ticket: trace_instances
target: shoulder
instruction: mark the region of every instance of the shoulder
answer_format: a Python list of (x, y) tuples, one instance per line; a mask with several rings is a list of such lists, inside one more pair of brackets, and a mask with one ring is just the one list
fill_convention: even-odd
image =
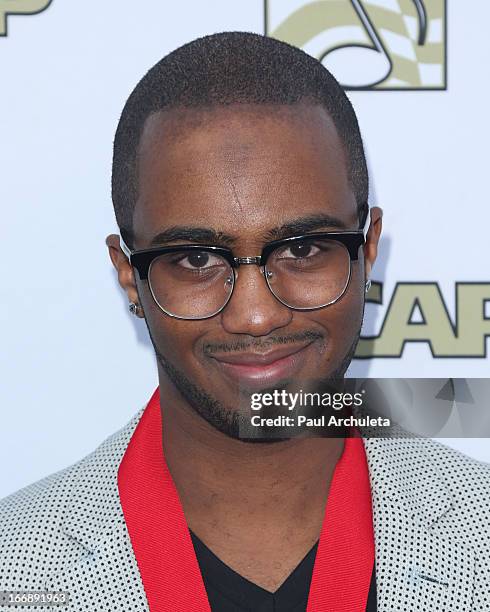
[(71, 553), (76, 555), (77, 549), (76, 542), (71, 542), (62, 535), (60, 528), (64, 509), (70, 497), (73, 481), (81, 462), (79, 462), (27, 486), (0, 500), (0, 589), (42, 589), (43, 572), (62, 549), (71, 548)]
[(445, 506), (450, 508), (445, 517), (464, 524), (471, 524), (475, 517), (483, 518), (482, 527), (490, 532), (490, 464), (472, 458), (436, 440), (410, 435), (402, 430), (398, 430), (398, 436), (387, 438), (372, 438), (364, 440), (367, 453), (371, 482), (380, 496), (391, 495), (401, 499), (408, 508), (431, 508), (430, 513), (438, 514), (438, 508)]
[(54, 570), (58, 561), (66, 561), (67, 556), (75, 558), (84, 550), (82, 546), (63, 532), (62, 525), (66, 510), (73, 497), (80, 494), (81, 487), (86, 491), (94, 491), (100, 488), (100, 484), (106, 478), (115, 476), (126, 447), (144, 409), (142, 407), (127, 424), (106, 439), (91, 453), (72, 465), (27, 486), (0, 500), (0, 588), (7, 589), (29, 588), (40, 589), (46, 572)]
[(490, 512), (490, 464), (470, 457), (459, 451), (435, 440), (425, 439), (424, 444), (426, 451), (429, 455), (441, 479), (452, 495), (455, 500), (460, 502), (462, 506), (470, 508), (474, 505), (482, 506)]
[(70, 496), (73, 485), (82, 477), (97, 477), (96, 468), (110, 470), (118, 467), (118, 461), (122, 456), (144, 408), (141, 408), (128, 423), (105, 439), (96, 449), (77, 462), (61, 470), (18, 490), (4, 498), (0, 499), (0, 532), (2, 523), (14, 514), (25, 513), (33, 517), (39, 515), (56, 515), (63, 511), (64, 501)]
[(398, 428), (394, 434), (386, 437), (364, 439), (366, 450), (375, 470), (383, 471), (391, 466), (394, 475), (410, 474), (415, 480), (429, 468), (437, 473), (450, 489), (456, 492), (461, 489), (466, 489), (479, 485), (483, 486), (487, 492), (490, 485), (490, 464), (473, 458), (435, 439), (417, 436)]
[(439, 499), (444, 499), (442, 490), (445, 489), (449, 505), (432, 528), (433, 535), (441, 539), (449, 539), (457, 543), (460, 552), (471, 549), (474, 556), (473, 561), (475, 565), (475, 593), (481, 594), (487, 593), (490, 576), (490, 464), (469, 457), (461, 452), (433, 440), (426, 440), (425, 445), (442, 485)]

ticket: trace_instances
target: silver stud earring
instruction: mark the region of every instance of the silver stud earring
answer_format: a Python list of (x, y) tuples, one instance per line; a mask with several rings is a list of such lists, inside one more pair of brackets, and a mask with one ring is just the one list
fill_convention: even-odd
[(367, 279), (366, 283), (365, 284), (365, 293), (368, 293), (371, 287), (371, 283), (372, 284), (370, 279)]
[(132, 302), (129, 305), (129, 310), (133, 315), (138, 316), (139, 310), (140, 310), (140, 306), (136, 303)]

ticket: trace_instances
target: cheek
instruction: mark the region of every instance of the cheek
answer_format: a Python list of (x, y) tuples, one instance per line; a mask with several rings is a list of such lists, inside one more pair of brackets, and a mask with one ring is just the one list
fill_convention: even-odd
[(360, 261), (352, 264), (351, 277), (345, 293), (335, 306), (338, 306), (337, 313), (347, 319), (353, 322), (350, 324), (354, 327), (354, 323), (360, 323), (362, 319), (362, 314), (364, 299), (364, 288), (363, 267)]
[(189, 321), (181, 320), (170, 317), (161, 311), (154, 301), (150, 291), (145, 286), (139, 286), (138, 291), (143, 308), (150, 335), (156, 347), (161, 354), (178, 367), (195, 360), (193, 349), (197, 341), (208, 329), (211, 324), (210, 321)]
[(362, 322), (364, 299), (364, 282), (361, 273), (361, 265), (353, 265), (350, 281), (345, 293), (339, 301), (332, 306), (333, 310), (333, 315), (339, 323), (335, 328), (335, 332), (340, 336), (346, 336), (349, 345), (358, 332)]
[(364, 300), (364, 283), (361, 276), (361, 266), (355, 265), (352, 270), (351, 278), (348, 286), (342, 297), (335, 303), (321, 310), (317, 311), (314, 316), (315, 321), (325, 328), (331, 341), (332, 351), (341, 353), (346, 349), (350, 348), (351, 344), (358, 333), (362, 323), (363, 308)]

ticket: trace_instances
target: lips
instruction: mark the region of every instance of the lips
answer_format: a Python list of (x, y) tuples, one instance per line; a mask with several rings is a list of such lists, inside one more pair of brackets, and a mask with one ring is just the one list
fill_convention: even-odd
[(288, 345), (265, 353), (253, 352), (225, 353), (212, 356), (220, 369), (226, 376), (236, 383), (248, 386), (258, 387), (276, 384), (283, 380), (289, 379), (302, 368), (306, 361), (308, 354), (308, 348), (312, 343), (300, 345)]

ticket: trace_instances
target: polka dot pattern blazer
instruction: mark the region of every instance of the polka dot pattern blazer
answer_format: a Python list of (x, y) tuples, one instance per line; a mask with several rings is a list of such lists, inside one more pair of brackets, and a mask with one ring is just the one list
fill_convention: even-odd
[[(429, 439), (404, 437), (395, 439), (364, 439), (369, 468), (372, 493), (376, 554), (378, 612), (490, 612), (490, 465), (475, 460)], [(0, 590), (44, 590), (70, 592), (70, 604), (62, 609), (71, 612), (150, 612), (119, 501), (117, 485), (117, 470), (130, 438), (144, 409), (142, 408), (127, 425), (104, 441), (95, 451), (77, 463), (24, 488), (0, 501)], [(1, 612), (9, 612), (14, 609), (47, 611), (46, 607), (13, 608), (0, 606)]]

